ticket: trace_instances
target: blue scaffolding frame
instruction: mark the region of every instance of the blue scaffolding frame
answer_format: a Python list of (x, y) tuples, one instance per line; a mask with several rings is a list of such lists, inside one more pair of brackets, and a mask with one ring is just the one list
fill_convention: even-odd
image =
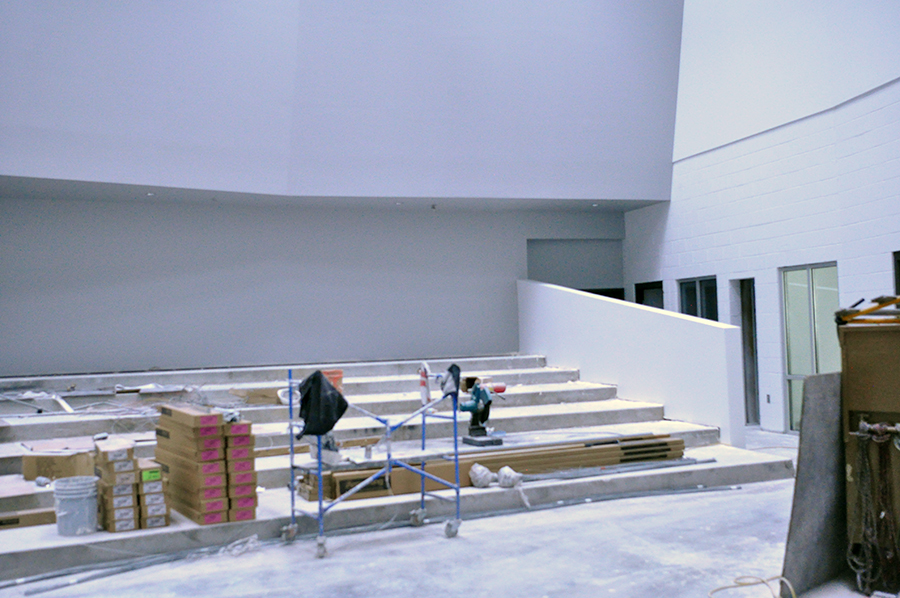
[[(323, 483), (322, 435), (316, 436), (317, 456), (316, 470), (318, 491), (318, 514), (317, 557), (321, 558), (326, 555), (324, 516), (328, 511), (382, 477), (387, 478), (394, 467), (402, 468), (421, 476), (419, 510), (411, 512), (411, 520), (414, 525), (424, 524), (426, 496), (442, 501), (455, 502), (455, 519), (448, 520), (445, 525), (445, 534), (449, 539), (456, 536), (461, 522), (458, 423), (457, 415), (459, 389), (436, 400), (430, 401), (395, 424), (383, 417), (350, 403), (349, 407), (381, 423), (385, 427), (384, 440), (387, 452), (385, 465), (381, 469), (325, 505)], [(453, 440), (454, 484), (425, 471), (427, 458), (423, 455), (418, 468), (393, 457), (391, 443), (392, 434), (401, 427), (421, 415), (421, 450), (426, 449), (427, 417), (453, 420)], [(291, 520), (292, 529), (296, 530), (296, 511), (295, 500), (296, 490), (293, 393), (294, 389), (292, 370), (288, 370), (289, 403)], [(454, 499), (426, 491), (425, 486), (426, 478), (454, 490)], [(434, 407), (450, 397), (452, 403), (452, 415), (434, 413)]]

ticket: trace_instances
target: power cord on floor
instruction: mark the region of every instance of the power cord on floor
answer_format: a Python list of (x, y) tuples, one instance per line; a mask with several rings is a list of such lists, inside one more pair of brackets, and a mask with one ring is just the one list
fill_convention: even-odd
[(712, 597), (716, 593), (724, 590), (748, 587), (760, 585), (765, 585), (769, 590), (773, 598), (779, 598), (780, 594), (780, 588), (777, 584), (773, 589), (771, 582), (783, 582), (789, 590), (792, 598), (798, 598), (789, 580), (781, 576), (776, 576), (764, 579), (756, 576), (740, 576), (735, 579), (732, 585), (721, 586), (708, 592), (708, 597)]

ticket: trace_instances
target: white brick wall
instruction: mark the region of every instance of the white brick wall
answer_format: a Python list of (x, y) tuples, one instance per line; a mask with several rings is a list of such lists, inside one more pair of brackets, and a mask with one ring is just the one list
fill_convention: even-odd
[(714, 275), (718, 278), (719, 320), (733, 324), (740, 319), (729, 280), (755, 278), (762, 427), (779, 431), (787, 426), (784, 393), (783, 337), (779, 268), (825, 262), (837, 262), (841, 306), (893, 292), (892, 252), (900, 250), (900, 82), (895, 81), (827, 111), (675, 163), (671, 202), (626, 213), (625, 264), (626, 291), (632, 300), (635, 283), (664, 279), (666, 309), (678, 310), (677, 279)]

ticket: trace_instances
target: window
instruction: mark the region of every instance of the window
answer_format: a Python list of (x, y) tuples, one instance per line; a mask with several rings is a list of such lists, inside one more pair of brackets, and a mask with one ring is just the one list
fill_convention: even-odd
[(900, 251), (893, 253), (894, 259), (894, 267), (895, 287), (894, 291), (896, 296), (900, 296)]
[(718, 320), (716, 279), (712, 277), (679, 281), (680, 297), (680, 309), (681, 313), (700, 317), (712, 320)]
[(782, 269), (783, 304), (785, 331), (785, 372), (790, 430), (799, 430), (802, 407), (803, 385), (806, 375), (841, 371), (841, 356), (833, 314), (839, 309), (837, 266), (830, 264), (820, 265)]
[(663, 285), (661, 280), (656, 282), (640, 283), (635, 285), (635, 301), (640, 304), (664, 309), (663, 296)]

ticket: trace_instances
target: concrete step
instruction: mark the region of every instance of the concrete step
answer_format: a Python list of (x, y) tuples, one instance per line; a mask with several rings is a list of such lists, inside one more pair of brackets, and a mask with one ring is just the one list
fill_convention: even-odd
[[(248, 383), (267, 381), (277, 382), (287, 379), (287, 369), (293, 369), (295, 379), (301, 379), (317, 369), (343, 369), (345, 377), (414, 376), (422, 360), (398, 360), (394, 361), (349, 362), (220, 368), (209, 368), (185, 370), (167, 370), (71, 375), (0, 378), (0, 393), (22, 390), (43, 390), (64, 393), (68, 391), (89, 391), (101, 389), (113, 389), (116, 385), (139, 386), (154, 383), (165, 385), (192, 385)], [(543, 368), (547, 364), (544, 356), (526, 355), (503, 355), (498, 356), (441, 358), (427, 359), (429, 365), (435, 373), (445, 371), (451, 363), (456, 363), (465, 371)]]
[[(278, 538), (283, 527), (291, 522), (291, 499), (289, 491), (282, 487), (260, 492), (256, 521), (200, 527), (174, 511), (170, 527), (114, 534), (105, 532), (73, 537), (59, 537), (55, 525), (0, 530), (0, 580), (10, 580), (75, 566), (114, 561), (134, 554), (137, 545), (141, 555), (162, 554), (202, 547), (223, 545), (256, 534), (262, 540)], [(687, 450), (685, 457), (697, 460), (696, 464), (622, 473), (614, 473), (574, 479), (548, 479), (523, 483), (521, 490), (493, 487), (485, 489), (463, 488), (460, 494), (460, 507), (463, 519), (458, 536), (465, 538), (467, 517), (527, 510), (523, 502), (523, 493), (533, 510), (589, 501), (607, 500), (623, 496), (724, 487), (793, 477), (793, 467), (789, 459), (718, 445)], [(325, 517), (326, 537), (338, 531), (377, 525), (405, 525), (409, 520), (409, 512), (419, 506), (419, 494), (410, 494), (344, 502), (334, 507)], [(314, 563), (317, 505), (295, 496), (299, 541), (309, 547), (310, 566)], [(454, 516), (455, 503), (426, 497), (428, 521), (438, 522)], [(432, 533), (441, 534), (442, 528), (434, 525)], [(452, 497), (452, 491), (442, 491), (445, 497)], [(339, 558), (334, 553), (326, 558)]]

